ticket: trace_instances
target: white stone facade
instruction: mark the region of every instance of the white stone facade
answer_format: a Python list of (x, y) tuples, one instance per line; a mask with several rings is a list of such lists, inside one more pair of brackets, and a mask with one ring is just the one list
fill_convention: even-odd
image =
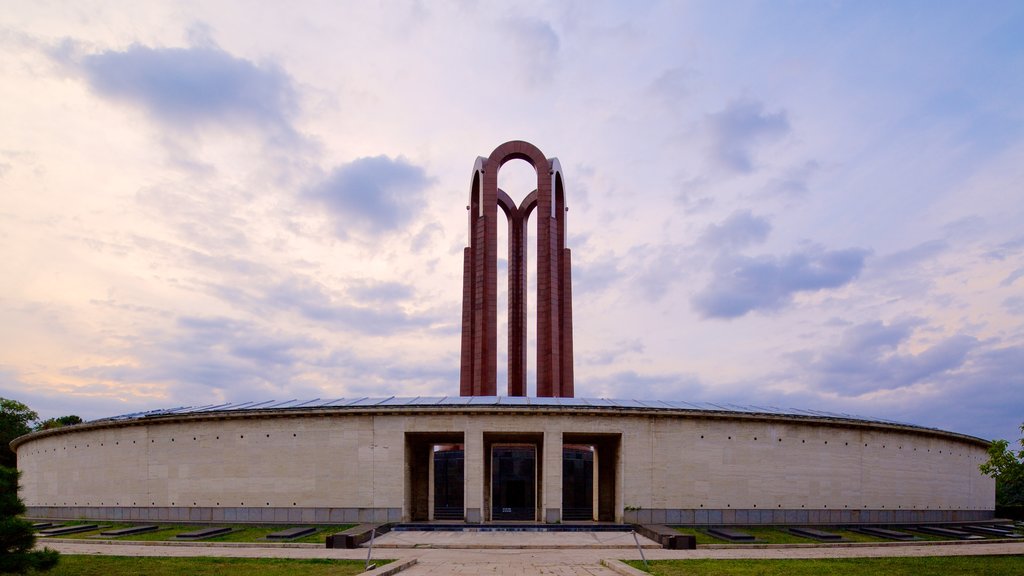
[(411, 502), (427, 485), (413, 458), (425, 441), (458, 439), (465, 449), (465, 509), (467, 522), (488, 521), (488, 446), (514, 440), (535, 443), (538, 452), (537, 521), (561, 521), (562, 443), (600, 442), (597, 455), (606, 473), (598, 480), (609, 521), (720, 524), (898, 522), (990, 519), (994, 508), (994, 481), (977, 470), (986, 457), (986, 441), (925, 428), (848, 419), (693, 411), (564, 407), (485, 406), (431, 406), (272, 410), (187, 414), (105, 421), (31, 434), (15, 441), (22, 478), (21, 494), (32, 517), (51, 518), (281, 522), (356, 522), (416, 520)]

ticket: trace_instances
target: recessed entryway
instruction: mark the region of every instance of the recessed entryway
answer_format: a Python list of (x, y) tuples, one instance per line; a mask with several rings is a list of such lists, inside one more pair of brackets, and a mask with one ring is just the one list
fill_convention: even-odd
[(484, 433), (485, 461), (484, 475), (487, 521), (538, 521), (540, 517), (540, 503), (543, 498), (540, 480), (543, 476), (543, 435), (539, 433)]
[(465, 519), (464, 496), (465, 489), (464, 444), (464, 434), (460, 432), (407, 432), (406, 437), (406, 471), (405, 490), (409, 521), (460, 520)]
[(617, 492), (621, 438), (621, 433), (564, 433), (563, 440), (562, 517), (563, 521), (576, 521), (595, 520), (605, 522), (614, 522), (616, 518)]

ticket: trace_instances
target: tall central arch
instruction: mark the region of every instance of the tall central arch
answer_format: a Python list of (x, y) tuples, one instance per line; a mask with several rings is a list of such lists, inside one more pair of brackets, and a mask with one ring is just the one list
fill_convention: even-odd
[[(464, 251), (463, 329), (460, 394), (464, 396), (497, 396), (497, 245), (498, 207), (502, 210), (509, 227), (508, 282), (508, 396), (526, 396), (527, 301), (526, 246), (528, 218), (537, 213), (537, 397), (574, 397), (570, 252), (565, 246), (566, 208), (561, 168), (557, 158), (546, 158), (538, 148), (524, 141), (510, 141), (499, 146), (486, 158), (478, 157), (474, 166), (468, 207), (469, 245)], [(537, 187), (517, 206), (507, 194), (498, 188), (498, 172), (506, 162), (517, 159), (526, 160), (537, 174)]]

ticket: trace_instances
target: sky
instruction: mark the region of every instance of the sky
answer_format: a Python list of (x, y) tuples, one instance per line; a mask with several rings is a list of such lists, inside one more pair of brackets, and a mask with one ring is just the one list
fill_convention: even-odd
[[(0, 396), (24, 401), (44, 418), (72, 414), (93, 419), (143, 410), (249, 400), (458, 395), (463, 250), (468, 241), (466, 207), (474, 161), (508, 140), (527, 140), (561, 162), (566, 188), (574, 299), (575, 388), (577, 397), (706, 401), (826, 410), (901, 421), (986, 438), (1018, 439), (1024, 416), (1024, 3), (1016, 1), (523, 2), (14, 1), (0, 11)], [(531, 166), (517, 159), (502, 167), (498, 184), (518, 202), (536, 186)], [(499, 307), (499, 366), (505, 360), (504, 311)]]

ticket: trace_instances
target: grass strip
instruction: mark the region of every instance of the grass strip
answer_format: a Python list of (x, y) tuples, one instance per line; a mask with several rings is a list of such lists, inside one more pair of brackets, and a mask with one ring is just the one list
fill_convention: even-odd
[[(343, 576), (359, 574), (364, 571), (364, 560), (307, 559), (183, 557), (141, 557), (74, 555), (61, 554), (58, 566), (47, 574), (51, 576), (134, 576), (142, 574), (149, 576), (176, 576), (184, 574), (195, 576), (290, 576), (296, 574), (307, 576)], [(378, 566), (391, 561), (374, 559)]]
[[(1010, 556), (959, 556), (814, 559), (761, 560), (657, 560), (649, 562), (651, 574), (658, 576), (902, 576), (948, 576), (952, 575), (989, 576), (1018, 576), (1024, 572), (1024, 555)], [(642, 561), (629, 560), (625, 562), (636, 569), (645, 570)]]

